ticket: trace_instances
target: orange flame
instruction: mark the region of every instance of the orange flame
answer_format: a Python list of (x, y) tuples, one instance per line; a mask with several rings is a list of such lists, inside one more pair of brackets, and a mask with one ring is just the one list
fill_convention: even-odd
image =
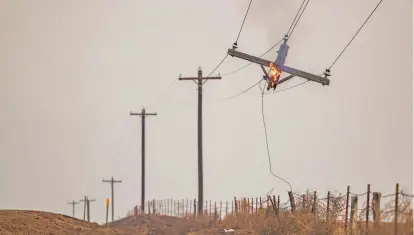
[(278, 68), (272, 63), (271, 62), (269, 66), (270, 68), (270, 73), (269, 71), (270, 77), (269, 82), (270, 82), (272, 86), (277, 83), (278, 80), (281, 74), (281, 70)]

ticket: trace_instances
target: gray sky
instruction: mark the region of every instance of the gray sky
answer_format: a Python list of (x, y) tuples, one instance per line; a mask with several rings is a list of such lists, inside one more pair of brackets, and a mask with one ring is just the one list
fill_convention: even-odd
[[(98, 200), (92, 205), (92, 220), (104, 221), (104, 199), (110, 195), (110, 184), (100, 182), (113, 176), (124, 181), (115, 186), (116, 216), (122, 216), (140, 201), (140, 118), (129, 116), (129, 110), (140, 111), (144, 104), (149, 112), (158, 112), (158, 116), (147, 119), (147, 198), (193, 198), (197, 196), (196, 85), (191, 82), (174, 82), (180, 73), (184, 76), (196, 76), (199, 65), (206, 75), (214, 68), (235, 40), (249, 0), (221, 0), (198, 1), (183, 0), (109, 1), (0, 0), (0, 7), (0, 144), (0, 208), (30, 208), (70, 214), (71, 208), (67, 201), (80, 199), (85, 195)], [(315, 189), (324, 196), (328, 190), (345, 191), (348, 184), (355, 193), (365, 191), (366, 184), (371, 183), (372, 190), (391, 194), (397, 181), (404, 190), (413, 191), (412, 63), (412, 0), (387, 0), (382, 4), (360, 34), (333, 68), (330, 87), (310, 83), (285, 92), (265, 96), (265, 110), (274, 172), (290, 181), (295, 190)], [(273, 187), (284, 201), (287, 197), (288, 186), (270, 175), (262, 123), (260, 91), (257, 87), (247, 94), (225, 102), (217, 102), (218, 99), (234, 95), (258, 80), (262, 75), (259, 65), (249, 67), (220, 81), (208, 81), (204, 87), (204, 167), (205, 199), (229, 200), (234, 196), (262, 196)], [(331, 64), (377, 3), (373, 0), (311, 0), (289, 43), (290, 47), (287, 65), (318, 74)], [(239, 50), (259, 56), (284, 35), (300, 4), (300, 0), (258, 0), (253, 2), (239, 41)], [(225, 73), (243, 66), (246, 62), (230, 57), (217, 72)], [(281, 89), (303, 81), (300, 77), (280, 86)], [(276, 54), (274, 50), (265, 58), (273, 60)], [(78, 205), (77, 216), (81, 216), (82, 207)]]

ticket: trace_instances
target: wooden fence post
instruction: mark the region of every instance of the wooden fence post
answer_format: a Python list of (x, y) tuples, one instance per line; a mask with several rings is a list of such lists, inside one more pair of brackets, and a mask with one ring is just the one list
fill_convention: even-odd
[(381, 200), (380, 202), (381, 197), (381, 193), (379, 192), (375, 192), (374, 191), (372, 200), (373, 212), (373, 218), (376, 229), (377, 228), (379, 227), (381, 219), (380, 214), (380, 206)]
[(260, 209), (262, 209), (262, 198), (260, 196), (259, 199)]
[(305, 212), (306, 212), (306, 197), (304, 193), (302, 196), (302, 211)]
[(288, 194), (291, 206), (291, 212), (294, 213), (296, 211), (295, 200), (294, 196), (292, 191), (289, 191)]
[(220, 206), (219, 215), (219, 219), (221, 222), (222, 212), (222, 202), (220, 199)]
[(251, 198), (251, 214), (255, 213), (254, 212), (254, 200), (255, 199)]
[(345, 223), (344, 228), (345, 226), (345, 232), (347, 231), (348, 223), (348, 214), (349, 200), (350, 190), (350, 186), (347, 186), (346, 201), (345, 216)]
[(226, 218), (228, 214), (228, 201), (226, 201), (225, 214)]
[(194, 218), (195, 220), (197, 217), (197, 213), (198, 215), (197, 210), (197, 201), (195, 198), (193, 201), (193, 210), (194, 216), (193, 214)]
[(356, 196), (352, 196), (351, 199), (351, 205), (350, 222), (350, 233), (351, 235), (353, 234), (355, 229), (356, 229), (357, 220), (358, 220), (357, 214), (358, 206), (358, 197)]
[(278, 195), (277, 204), (277, 209), (276, 216), (279, 216), (280, 210), (280, 195)]
[(237, 199), (238, 198), (234, 197), (234, 212), (235, 214), (233, 215), (236, 215), (238, 211), (238, 204), (237, 206), (238, 202), (237, 204)]
[(365, 234), (368, 235), (369, 227), (369, 223), (370, 201), (370, 195), (371, 191), (370, 184), (367, 184), (367, 197), (366, 214), (366, 229)]
[(317, 195), (316, 191), (314, 191), (313, 198), (312, 209), (312, 213), (315, 214), (316, 214), (316, 205)]
[(395, 192), (395, 210), (394, 208), (395, 212), (394, 217), (395, 217), (394, 220), (394, 235), (398, 235), (398, 215), (399, 205), (398, 207), (399, 203), (399, 185), (397, 182)]
[(329, 209), (330, 205), (330, 191), (328, 191), (327, 198), (327, 206), (326, 217), (326, 221), (329, 221), (329, 214), (330, 210), (329, 212), (330, 207)]

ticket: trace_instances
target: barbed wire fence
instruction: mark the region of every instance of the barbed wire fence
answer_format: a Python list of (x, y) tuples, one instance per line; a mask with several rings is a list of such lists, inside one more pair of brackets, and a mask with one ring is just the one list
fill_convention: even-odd
[[(379, 192), (372, 192), (369, 183), (366, 192), (358, 193), (351, 191), (348, 185), (346, 193), (328, 191), (324, 196), (308, 189), (305, 193), (293, 192), (288, 192), (288, 201), (280, 201), (280, 195), (276, 195), (271, 192), (265, 196), (255, 197), (236, 197), (232, 200), (220, 201), (205, 200), (203, 215), (197, 214), (197, 201), (193, 199), (184, 199), (178, 200), (168, 199), (148, 201), (146, 215), (173, 216), (191, 220), (207, 220), (213, 223), (232, 225), (237, 228), (247, 223), (250, 227), (254, 225), (264, 227), (270, 231), (275, 225), (289, 223), (291, 228), (295, 223), (301, 230), (313, 231), (340, 232), (352, 234), (366, 234), (378, 231), (373, 234), (413, 234), (413, 216), (412, 199), (414, 195), (401, 191), (397, 183), (395, 187), (395, 192), (383, 195)], [(137, 205), (129, 212), (127, 216), (141, 216)], [(282, 226), (279, 226), (277, 232), (281, 232)], [(362, 202), (360, 208), (358, 202)]]

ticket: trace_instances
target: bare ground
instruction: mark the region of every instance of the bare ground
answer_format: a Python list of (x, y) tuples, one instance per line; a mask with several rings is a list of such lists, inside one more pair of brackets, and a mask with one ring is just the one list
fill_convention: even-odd
[[(141, 235), (145, 234), (164, 235), (182, 235), (211, 234), (224, 234), (224, 226), (219, 224), (200, 219), (196, 221), (189, 219), (174, 217), (154, 215), (134, 216), (128, 217), (108, 224), (108, 227), (102, 226), (95, 223), (90, 223), (64, 215), (47, 212), (20, 210), (0, 210), (0, 235), (58, 235), (62, 234), (93, 235)], [(252, 234), (247, 231), (239, 231), (234, 234)]]

